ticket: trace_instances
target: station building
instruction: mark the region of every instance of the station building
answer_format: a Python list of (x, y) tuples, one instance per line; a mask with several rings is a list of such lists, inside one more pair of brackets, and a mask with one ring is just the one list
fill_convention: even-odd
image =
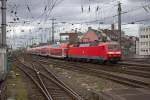
[(150, 56), (150, 25), (140, 25), (139, 32), (139, 55), (142, 56)]

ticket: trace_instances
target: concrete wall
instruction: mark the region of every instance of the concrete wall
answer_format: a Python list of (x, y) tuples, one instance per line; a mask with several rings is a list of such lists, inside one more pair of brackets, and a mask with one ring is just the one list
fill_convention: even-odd
[(1, 81), (4, 77), (7, 71), (7, 62), (6, 53), (6, 49), (0, 48), (0, 79)]

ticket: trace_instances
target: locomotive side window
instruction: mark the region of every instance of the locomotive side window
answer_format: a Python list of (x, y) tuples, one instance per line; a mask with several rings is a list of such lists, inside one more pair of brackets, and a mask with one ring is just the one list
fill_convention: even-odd
[(91, 45), (89, 44), (80, 44), (79, 47), (89, 47)]
[(120, 49), (118, 44), (109, 44), (108, 47), (109, 50), (119, 50)]

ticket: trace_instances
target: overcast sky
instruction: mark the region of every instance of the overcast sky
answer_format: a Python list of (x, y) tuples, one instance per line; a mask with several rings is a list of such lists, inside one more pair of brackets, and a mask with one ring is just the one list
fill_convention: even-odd
[[(22, 20), (32, 20), (30, 21), (44, 20), (44, 18), (49, 17), (49, 19), (53, 17), (57, 18), (58, 20), (65, 21), (89, 21), (97, 19), (100, 20), (104, 21), (107, 23), (111, 23), (110, 19), (108, 18), (107, 17), (110, 17), (117, 14), (117, 1), (119, 0), (57, 0), (57, 2), (54, 8), (50, 14), (49, 11), (49, 10), (52, 5), (52, 1), (54, 2), (55, 0), (9, 0), (8, 3), (8, 16), (10, 16), (8, 20), (14, 17), (14, 13), (11, 13), (12, 10), (17, 12), (16, 16), (17, 15)], [(149, 10), (147, 5), (150, 4), (150, 0), (120, 0), (122, 3), (122, 12), (126, 11), (130, 11), (130, 13), (124, 14), (123, 17), (123, 22), (129, 22), (135, 20), (135, 21), (139, 19), (139, 20), (143, 18), (148, 18), (150, 14), (150, 10)], [(146, 11), (143, 7), (143, 6), (148, 9)], [(83, 8), (83, 12), (82, 13), (81, 7)], [(96, 11), (97, 7), (99, 8), (97, 12)], [(47, 8), (44, 12), (45, 7)], [(89, 5), (90, 7), (90, 12), (89, 9)], [(30, 8), (30, 12), (29, 10)]]
[[(98, 23), (108, 24), (117, 23), (117, 8), (118, 0), (9, 0), (7, 2), (7, 17), (8, 25), (7, 29), (8, 31), (7, 35), (8, 37), (12, 36), (16, 38), (16, 36), (18, 37), (22, 35), (41, 36), (39, 35), (45, 33), (45, 34), (50, 32), (51, 23), (50, 19), (55, 18), (57, 24), (63, 22), (71, 23), (67, 25), (67, 27), (71, 26), (72, 29), (73, 27), (70, 25), (77, 23), (81, 26), (81, 24), (85, 24), (89, 25), (89, 26), (93, 24)], [(120, 0), (121, 2), (122, 8), (122, 12), (128, 12), (124, 14), (122, 14), (122, 22), (125, 26), (122, 28), (130, 35), (138, 35), (138, 30), (137, 32), (138, 25), (125, 25), (132, 22), (136, 22), (138, 24), (144, 23), (148, 24), (150, 21), (150, 0)], [(55, 1), (56, 1), (56, 5), (54, 6), (52, 10), (51, 9)], [(142, 20), (147, 20), (145, 21), (140, 21)], [(59, 29), (60, 31), (64, 29)], [(64, 26), (63, 24), (60, 25)]]

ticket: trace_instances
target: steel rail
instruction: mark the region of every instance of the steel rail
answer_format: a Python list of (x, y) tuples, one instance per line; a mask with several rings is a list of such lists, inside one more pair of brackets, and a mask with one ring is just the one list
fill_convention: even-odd
[[(133, 64), (132, 67), (129, 67), (132, 65), (128, 66), (122, 66), (119, 64), (121, 66), (117, 67), (111, 66), (111, 69), (109, 68), (108, 70), (108, 67), (110, 67), (110, 65), (106, 65), (100, 66), (98, 64), (94, 64), (95, 66), (93, 67), (97, 66), (102, 70), (107, 71), (120, 73), (124, 73), (125, 74), (137, 76), (145, 78), (150, 78), (150, 74), (146, 71), (150, 71), (150, 67), (141, 67), (143, 66), (137, 67), (133, 67)], [(74, 63), (79, 64), (78, 62), (73, 63), (75, 62), (67, 62), (70, 64), (76, 64)], [(66, 62), (61, 60), (56, 60), (56, 61), (59, 61), (63, 63), (64, 62)], [(86, 67), (87, 63), (83, 63), (82, 65), (86, 64), (85, 65)], [(80, 67), (80, 65), (75, 65), (78, 67)], [(114, 68), (116, 69), (114, 71), (113, 67)], [(95, 68), (91, 67), (94, 69), (97, 69)], [(55, 61), (55, 59), (53, 60), (54, 61)]]

